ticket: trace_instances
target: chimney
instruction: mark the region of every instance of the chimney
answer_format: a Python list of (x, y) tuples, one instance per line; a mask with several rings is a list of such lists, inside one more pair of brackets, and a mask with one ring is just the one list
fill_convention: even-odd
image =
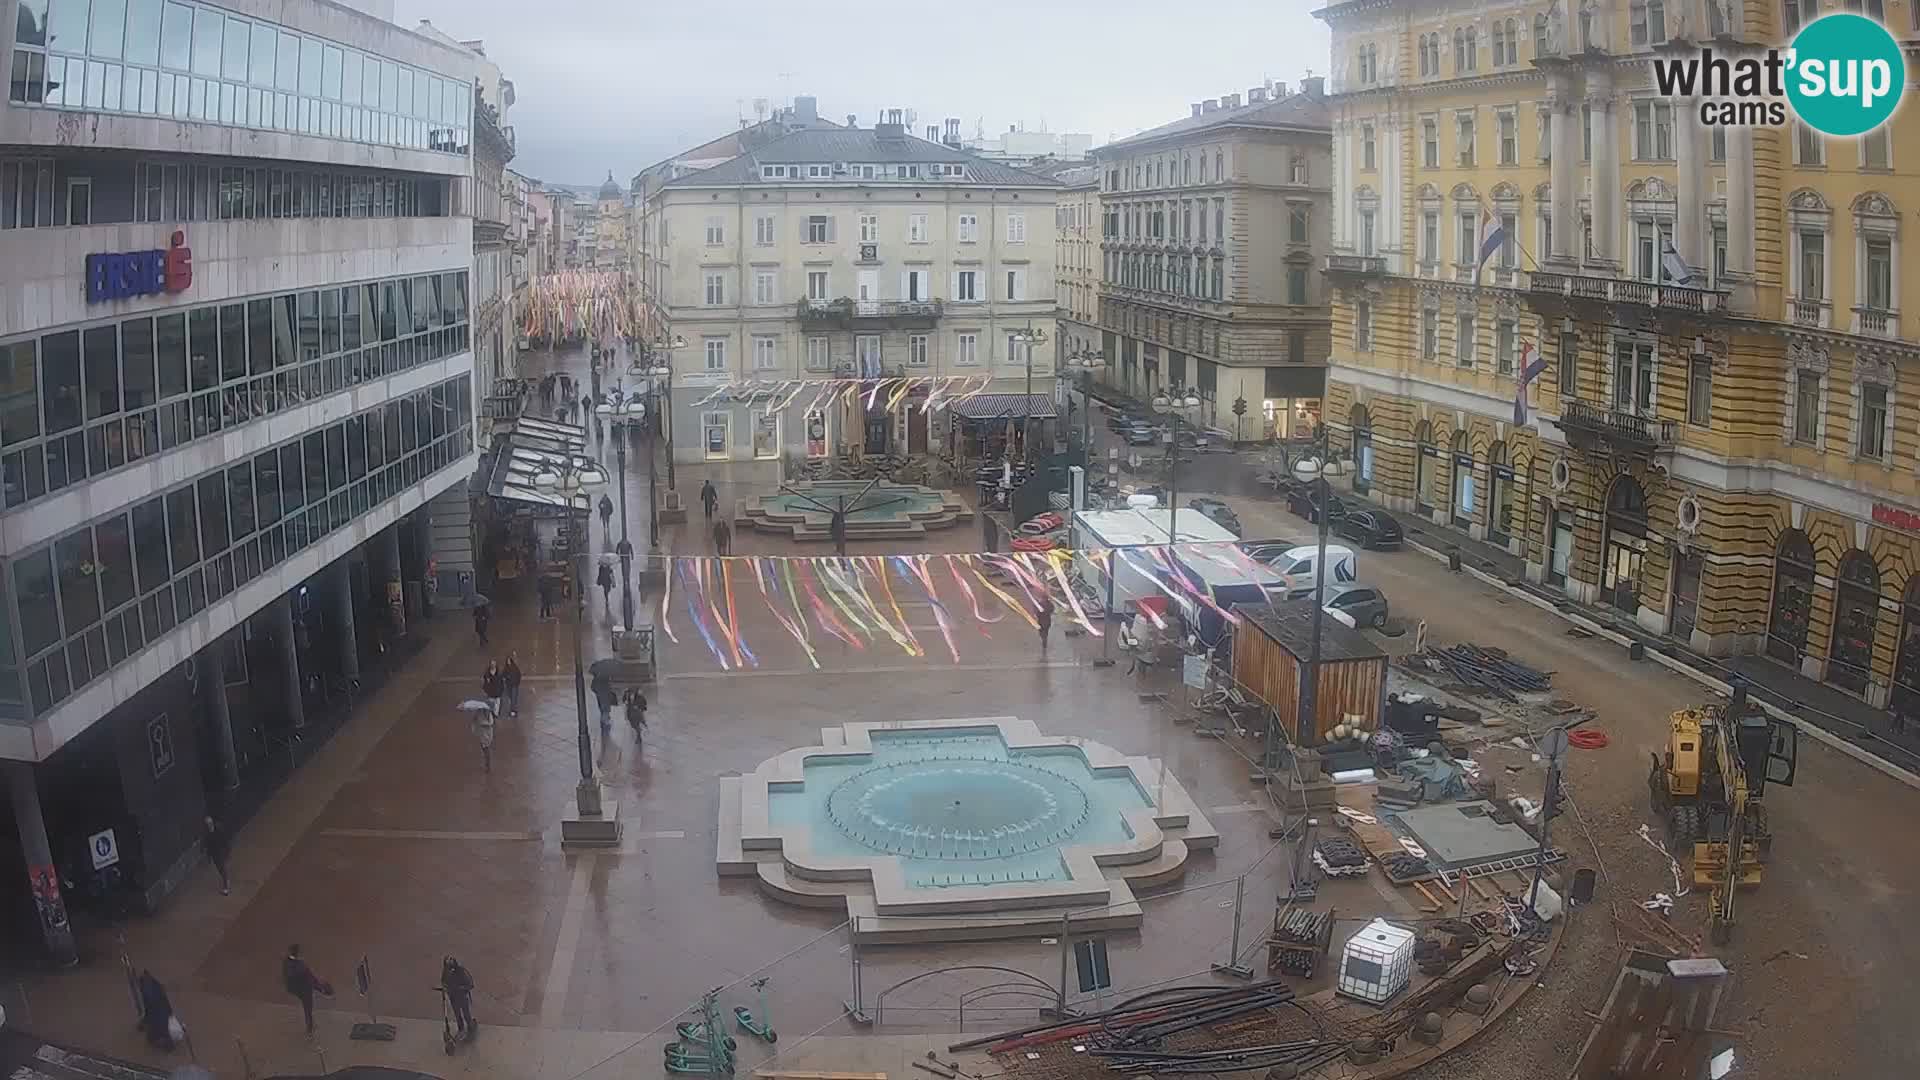
[(1219, 103), (1214, 99), (1207, 99), (1201, 103), (1203, 113), (1211, 113), (1217, 110)]
[(907, 134), (903, 110), (899, 109), (886, 109), (884, 113), (884, 120), (877, 123), (874, 130), (878, 139), (885, 141), (904, 140)]
[(1236, 93), (1221, 98), (1221, 107), (1228, 109), (1238, 109), (1241, 105), (1241, 98), (1240, 94)]
[(858, 127), (856, 114), (851, 114), (846, 114), (846, 126), (850, 128), (854, 128)]
[(1288, 96), (1288, 88), (1286, 82), (1273, 82), (1270, 85), (1271, 94), (1274, 101), (1283, 100)]
[(792, 104), (799, 120), (810, 123), (818, 119), (817, 106), (817, 98), (810, 95), (794, 97)]
[(1324, 89), (1325, 81), (1323, 77), (1315, 76), (1301, 79), (1300, 92), (1315, 97), (1324, 96)]
[(940, 134), (941, 128), (937, 125), (928, 125), (926, 129), (926, 141), (936, 143), (940, 141)]
[(945, 132), (942, 141), (948, 146), (957, 148), (962, 145), (959, 118), (945, 118)]
[(1264, 87), (1253, 87), (1248, 90), (1247, 95), (1248, 104), (1258, 104), (1266, 102), (1266, 91)]
[(1202, 103), (1191, 103), (1191, 113), (1193, 117), (1198, 117), (1202, 115), (1203, 109)]

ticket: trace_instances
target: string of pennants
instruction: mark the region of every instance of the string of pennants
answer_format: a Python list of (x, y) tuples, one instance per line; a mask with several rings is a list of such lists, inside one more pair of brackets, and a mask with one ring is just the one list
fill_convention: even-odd
[[(676, 644), (681, 640), (673, 622), (682, 616), (724, 671), (758, 667), (759, 660), (745, 630), (757, 607), (763, 607), (818, 670), (818, 648), (833, 641), (859, 652), (897, 648), (910, 657), (926, 657), (941, 646), (954, 663), (960, 662), (963, 642), (976, 633), (985, 638), (1011, 619), (1036, 630), (1043, 598), (1069, 610), (1073, 621), (1094, 638), (1104, 635), (1100, 624), (1089, 616), (1066, 577), (1076, 558), (1093, 568), (1103, 585), (1119, 561), (1169, 598), (1208, 609), (1236, 626), (1240, 616), (1220, 607), (1191, 567), (1202, 562), (1237, 571), (1270, 572), (1228, 541), (1076, 551), (804, 557), (754, 556), (671, 556), (660, 606), (659, 628)], [(931, 645), (914, 632), (901, 603), (926, 603), (932, 610), (941, 638)], [(1153, 605), (1141, 605), (1140, 612), (1159, 629), (1167, 625)]]
[(700, 408), (723, 399), (747, 403), (750, 408), (761, 407), (768, 413), (783, 411), (811, 391), (812, 395), (806, 406), (808, 411), (843, 406), (859, 398), (869, 410), (882, 401), (890, 412), (917, 390), (925, 393), (917, 408), (920, 413), (953, 405), (986, 391), (992, 380), (990, 376), (924, 376), (914, 377), (748, 380), (730, 381), (716, 387), (695, 405)]
[(561, 271), (538, 276), (530, 283), (522, 318), (523, 334), (554, 340), (582, 335), (603, 343), (635, 337), (639, 329), (639, 305), (625, 273), (618, 271)]

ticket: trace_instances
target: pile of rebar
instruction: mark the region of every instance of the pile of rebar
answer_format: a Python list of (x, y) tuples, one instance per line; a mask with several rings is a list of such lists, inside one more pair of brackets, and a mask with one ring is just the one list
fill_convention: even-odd
[(1182, 1073), (1218, 1073), (1265, 1070), (1285, 1065), (1294, 1067), (1290, 1075), (1302, 1075), (1342, 1054), (1346, 1043), (1314, 1038), (1248, 1047), (1196, 1052), (1169, 1052), (1095, 1048), (1089, 1052), (1105, 1060), (1109, 1070), (1116, 1072), (1165, 1074)]
[(1428, 651), (1423, 655), (1430, 667), (1449, 673), (1464, 686), (1481, 688), (1508, 702), (1518, 701), (1518, 694), (1545, 692), (1551, 687), (1551, 672), (1543, 672), (1511, 658), (1503, 652), (1484, 648), (1468, 643)]
[(1284, 940), (1299, 944), (1317, 945), (1323, 941), (1332, 918), (1332, 911), (1317, 911), (1295, 908), (1286, 913), (1274, 928), (1274, 935)]
[(1226, 1022), (1291, 1002), (1295, 992), (1281, 979), (1272, 979), (1234, 987), (1184, 986), (1167, 987), (1130, 998), (1106, 1011), (953, 1043), (948, 1050), (955, 1052), (984, 1046), (997, 1053), (1081, 1038), (1102, 1048), (1147, 1051), (1160, 1049), (1168, 1038), (1195, 1029)]

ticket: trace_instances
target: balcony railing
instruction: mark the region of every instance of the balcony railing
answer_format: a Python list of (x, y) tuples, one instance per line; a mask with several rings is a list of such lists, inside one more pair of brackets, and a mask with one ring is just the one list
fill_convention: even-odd
[(1642, 416), (1634, 413), (1613, 410), (1578, 400), (1563, 402), (1559, 423), (1575, 445), (1590, 446), (1601, 443), (1624, 450), (1645, 452), (1673, 447), (1677, 439), (1678, 423), (1673, 420)]
[(1829, 306), (1825, 301), (1814, 298), (1795, 297), (1790, 299), (1789, 304), (1790, 314), (1793, 322), (1798, 325), (1814, 327), (1827, 327)]
[(1605, 277), (1574, 275), (1549, 272), (1532, 272), (1526, 285), (1529, 292), (1539, 296), (1556, 296), (1579, 301), (1627, 304), (1702, 314), (1718, 313), (1726, 310), (1729, 295), (1726, 291)]
[(931, 328), (942, 315), (943, 303), (937, 300), (914, 301), (900, 300), (855, 300), (843, 298), (831, 301), (801, 300), (798, 306), (798, 317), (804, 325), (848, 328), (887, 325), (903, 328)]
[(1384, 257), (1364, 255), (1331, 254), (1327, 255), (1326, 272), (1332, 273), (1377, 276), (1386, 274), (1386, 261)]
[(1899, 318), (1898, 313), (1884, 308), (1863, 305), (1854, 308), (1854, 323), (1852, 332), (1858, 335), (1892, 339), (1900, 338)]

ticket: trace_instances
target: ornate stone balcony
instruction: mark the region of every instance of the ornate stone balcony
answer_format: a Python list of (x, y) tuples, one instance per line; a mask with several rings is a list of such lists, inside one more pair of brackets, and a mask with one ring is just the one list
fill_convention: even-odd
[(1625, 452), (1646, 454), (1672, 448), (1677, 440), (1679, 424), (1673, 420), (1649, 417), (1610, 409), (1583, 401), (1573, 400), (1563, 403), (1559, 424), (1566, 433), (1570, 444), (1582, 449), (1608, 448)]
[(1528, 275), (1527, 291), (1537, 297), (1591, 303), (1618, 304), (1702, 314), (1724, 313), (1728, 311), (1729, 291), (1614, 278), (1536, 271)]

